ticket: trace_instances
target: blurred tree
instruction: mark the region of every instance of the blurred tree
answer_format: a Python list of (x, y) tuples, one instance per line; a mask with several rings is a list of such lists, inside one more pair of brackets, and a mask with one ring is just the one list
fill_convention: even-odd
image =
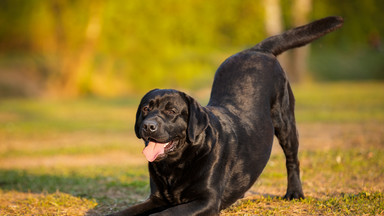
[[(50, 3), (53, 20), (54, 31), (56, 39), (56, 47), (55, 52), (57, 56), (55, 70), (57, 70), (57, 75), (53, 76), (50, 85), (52, 91), (58, 90), (61, 94), (69, 96), (76, 96), (82, 94), (90, 93), (90, 85), (89, 83), (92, 76), (92, 70), (93, 58), (96, 51), (96, 44), (100, 34), (101, 28), (101, 17), (102, 1), (93, 1), (88, 3), (85, 11), (87, 16), (82, 22), (77, 22), (80, 17), (75, 13), (79, 12), (84, 13), (84, 11), (70, 10), (74, 8), (76, 9), (85, 5), (77, 3), (79, 5), (71, 5), (73, 2), (62, 0), (48, 2)], [(80, 41), (77, 43), (73, 42)]]

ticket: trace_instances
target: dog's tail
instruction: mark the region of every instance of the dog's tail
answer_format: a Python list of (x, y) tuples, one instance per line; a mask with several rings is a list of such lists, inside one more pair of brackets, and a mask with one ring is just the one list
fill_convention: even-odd
[(287, 50), (305, 45), (319, 38), (324, 35), (333, 31), (339, 28), (343, 25), (343, 18), (338, 16), (330, 16), (313, 22), (306, 25), (294, 28), (287, 31), (279, 35), (273, 36), (266, 39), (254, 46), (251, 50), (253, 50), (272, 53), (276, 56)]

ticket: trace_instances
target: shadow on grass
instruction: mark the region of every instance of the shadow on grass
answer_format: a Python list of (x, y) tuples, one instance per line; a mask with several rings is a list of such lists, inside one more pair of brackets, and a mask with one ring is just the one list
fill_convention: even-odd
[(79, 175), (76, 173), (68, 173), (67, 175), (49, 174), (35, 174), (28, 171), (18, 170), (0, 170), (0, 191), (9, 192), (15, 191), (19, 192), (40, 194), (65, 193), (78, 198), (83, 198), (96, 201), (98, 205), (94, 209), (90, 209), (86, 215), (102, 215), (133, 204), (134, 203), (145, 198), (148, 195), (149, 187), (145, 176), (138, 176), (130, 178), (131, 173), (126, 173), (126, 178), (122, 178), (121, 176), (113, 177), (98, 175), (91, 177), (87, 177)]

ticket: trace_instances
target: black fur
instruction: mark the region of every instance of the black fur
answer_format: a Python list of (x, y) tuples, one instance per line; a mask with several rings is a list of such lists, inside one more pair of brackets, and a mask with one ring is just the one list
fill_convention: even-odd
[(215, 76), (210, 100), (207, 106), (203, 107), (190, 96), (175, 90), (152, 90), (144, 96), (138, 108), (135, 127), (137, 137), (144, 139), (147, 145), (151, 140), (160, 143), (172, 142), (171, 147), (149, 164), (151, 194), (145, 202), (134, 206), (113, 215), (218, 215), (221, 210), (228, 207), (241, 197), (254, 183), (263, 170), (269, 159), (274, 135), (276, 135), (285, 153), (288, 176), (286, 199), (304, 198), (300, 178), (298, 151), (299, 146), (294, 113), (294, 96), (284, 72), (276, 59), (277, 55), (288, 49), (304, 45), (342, 26), (342, 17), (328, 17), (288, 31), (280, 35), (268, 38), (250, 49), (241, 52), (228, 58), (218, 69)]

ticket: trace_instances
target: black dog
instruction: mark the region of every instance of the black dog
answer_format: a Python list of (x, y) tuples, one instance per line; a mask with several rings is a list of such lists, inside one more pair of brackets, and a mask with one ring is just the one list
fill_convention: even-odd
[(343, 21), (341, 17), (327, 17), (304, 26), (298, 27), (279, 35), (268, 38), (250, 49), (241, 52), (228, 58), (218, 69), (215, 76), (210, 100), (207, 106), (203, 107), (190, 96), (175, 90), (152, 90), (144, 96), (138, 108), (135, 127), (136, 136), (145, 140), (144, 153), (149, 163), (151, 194), (146, 201), (115, 214), (116, 215), (216, 215), (239, 199), (254, 183), (265, 167), (270, 156), (274, 134), (285, 152), (288, 177), (288, 187), (285, 199), (304, 198), (300, 178), (298, 154), (298, 140), (294, 112), (294, 96), (285, 74), (275, 57), (286, 50), (304, 45), (342, 26)]

